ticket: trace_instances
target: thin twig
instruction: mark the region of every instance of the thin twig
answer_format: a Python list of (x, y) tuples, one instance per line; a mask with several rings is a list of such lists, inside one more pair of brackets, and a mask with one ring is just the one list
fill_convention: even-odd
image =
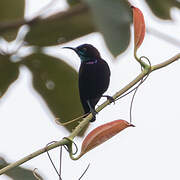
[(26, 162), (39, 155), (46, 152), (48, 150), (50, 150), (60, 146), (63, 145), (67, 144), (69, 141), (67, 139), (63, 139), (53, 144), (48, 146), (49, 147), (43, 147), (43, 148), (36, 151), (23, 158), (18, 161), (17, 161), (14, 163), (10, 164), (7, 166), (1, 169), (0, 170), (0, 175), (11, 169), (20, 165), (24, 163), (25, 162)]
[(78, 117), (64, 123), (60, 123), (62, 122), (58, 121), (58, 118), (55, 119), (55, 121), (58, 125), (65, 126), (81, 119), (82, 119), (90, 113), (85, 113), (87, 114), (84, 114)]
[(178, 54), (171, 58), (159, 64), (152, 66), (151, 71), (153, 71), (164, 67), (176, 61), (180, 58), (180, 53), (178, 53)]

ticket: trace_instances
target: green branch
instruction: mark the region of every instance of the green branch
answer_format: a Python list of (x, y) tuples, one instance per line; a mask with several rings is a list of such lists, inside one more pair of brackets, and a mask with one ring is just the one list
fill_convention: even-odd
[[(0, 175), (11, 169), (20, 165), (43, 153), (55, 148), (63, 145), (67, 145), (69, 147), (71, 146), (72, 142), (71, 142), (79, 133), (89, 122), (89, 121), (92, 117), (92, 114), (90, 114), (85, 118), (84, 118), (82, 122), (79, 123), (79, 124), (70, 135), (70, 136), (52, 144), (47, 147), (45, 147), (21, 159), (20, 160), (5, 167), (0, 170)], [(164, 67), (180, 59), (180, 53), (175, 56), (159, 64), (153, 66), (149, 69), (145, 69), (132, 81), (119, 91), (113, 95), (113, 98), (116, 99), (121, 96), (121, 95), (127, 91), (136, 84), (149, 73)], [(99, 106), (96, 110), (98, 113), (108, 105), (110, 104), (109, 100), (107, 100)]]
[(44, 21), (47, 20), (52, 21), (50, 20), (58, 19), (60, 21), (61, 19), (65, 19), (65, 18), (74, 16), (82, 12), (84, 12), (88, 11), (88, 7), (84, 4), (83, 3), (81, 4), (76, 6), (67, 10), (68, 11), (58, 12), (58, 13), (46, 18), (47, 19), (42, 19), (40, 16), (42, 11), (38, 13), (40, 14), (31, 20), (19, 19), (15, 21), (11, 21), (5, 22), (0, 23), (0, 34), (8, 31), (14, 29), (21, 27), (23, 25), (31, 25), (29, 26), (35, 25)]
[(152, 66), (151, 71), (153, 71), (164, 67), (176, 61), (180, 58), (180, 53), (177, 54), (177, 55), (159, 64)]

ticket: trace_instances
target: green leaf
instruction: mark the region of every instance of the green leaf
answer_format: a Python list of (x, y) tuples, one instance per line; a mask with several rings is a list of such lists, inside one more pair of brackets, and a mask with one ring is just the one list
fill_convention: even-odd
[(123, 52), (128, 47), (130, 36), (130, 24), (132, 20), (132, 13), (127, 1), (121, 0), (85, 0), (89, 5), (92, 11), (94, 18), (94, 20), (99, 30), (103, 35), (108, 47), (113, 55), (116, 56)]
[(81, 0), (67, 0), (67, 3), (71, 6), (77, 5), (77, 4), (81, 3)]
[(7, 31), (1, 31), (1, 28), (3, 28), (3, 25), (8, 23), (12, 23), (16, 20), (19, 19), (23, 19), (24, 14), (25, 0), (0, 0), (0, 33), (6, 40), (10, 41), (14, 40), (17, 34), (17, 28), (13, 29), (10, 30), (12, 31), (5, 30)]
[(180, 8), (180, 2), (177, 0), (162, 0), (164, 1), (160, 0), (146, 0), (146, 1), (150, 7), (154, 14), (160, 18), (165, 19), (171, 19), (170, 11), (172, 7), (176, 7)]
[(38, 23), (32, 24), (30, 32), (27, 35), (25, 40), (29, 43), (33, 45), (42, 46), (47, 46), (56, 45), (73, 40), (77, 38), (90, 33), (94, 31), (94, 25), (91, 19), (92, 19), (87, 7), (86, 7), (82, 5), (79, 5), (72, 8), (67, 11), (59, 13), (48, 18), (43, 20), (40, 20)]
[[(15, 167), (17, 168), (14, 168), (6, 172), (5, 174), (14, 180), (37, 180), (34, 176), (32, 171), (28, 169), (19, 167)], [(8, 163), (3, 159), (5, 158), (0, 157), (0, 169), (4, 168), (6, 166), (10, 164)], [(39, 174), (37, 175), (42, 178)]]
[[(28, 67), (31, 71), (33, 76), (33, 86), (43, 98), (52, 112), (56, 118), (60, 118), (60, 123), (66, 122), (70, 120), (83, 114), (82, 106), (81, 105), (78, 90), (78, 75), (76, 71), (71, 67), (61, 60), (47, 55), (41, 54), (32, 54), (24, 59), (22, 63)], [(79, 123), (75, 122), (70, 124), (66, 126), (70, 131)]]
[(0, 97), (4, 94), (10, 85), (18, 78), (19, 72), (19, 68), (17, 64), (12, 62), (9, 60), (9, 56), (6, 56), (0, 55)]

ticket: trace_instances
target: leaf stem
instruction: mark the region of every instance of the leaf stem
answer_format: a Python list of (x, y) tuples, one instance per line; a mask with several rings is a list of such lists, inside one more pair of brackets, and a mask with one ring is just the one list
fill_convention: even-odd
[(149, 71), (150, 66), (143, 61), (142, 62), (141, 58), (138, 58), (137, 55), (137, 49), (135, 47), (134, 52), (134, 56), (138, 63), (139, 62), (141, 66), (142, 67), (147, 70)]

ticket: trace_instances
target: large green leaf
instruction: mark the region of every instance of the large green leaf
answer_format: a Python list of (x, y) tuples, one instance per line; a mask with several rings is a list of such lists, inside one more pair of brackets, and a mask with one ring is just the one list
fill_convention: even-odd
[(9, 41), (13, 40), (16, 36), (17, 32), (17, 28), (13, 29), (10, 30), (12, 31), (1, 31), (1, 27), (3, 27), (3, 25), (9, 23), (13, 23), (13, 21), (21, 18), (22, 20), (24, 15), (25, 0), (0, 0), (0, 33), (5, 39)]
[[(34, 54), (25, 58), (22, 62), (24, 64), (31, 70), (33, 77), (33, 86), (43, 98), (55, 116), (55, 117), (60, 118), (60, 122), (65, 122), (70, 120), (81, 115), (82, 115), (83, 111), (80, 102), (78, 91), (78, 75), (76, 71), (71, 67), (61, 60), (47, 55), (41, 54)], [(67, 126), (68, 129), (71, 130), (77, 125), (77, 121)]]
[(77, 5), (77, 4), (81, 3), (81, 0), (67, 0), (67, 3), (71, 6)]
[(17, 64), (12, 62), (9, 60), (9, 56), (6, 56), (0, 55), (0, 97), (2, 96), (11, 84), (12, 83), (18, 78), (19, 72), (19, 68)]
[(99, 29), (99, 30), (103, 35), (108, 47), (112, 53), (112, 54), (116, 56), (124, 51), (127, 47), (129, 43), (130, 35), (130, 23), (132, 20), (132, 13), (127, 1), (121, 0), (85, 0), (89, 5), (92, 11), (94, 18), (96, 24)]
[(27, 35), (25, 40), (29, 43), (33, 45), (44, 46), (48, 46), (55, 45), (70, 41), (77, 38), (95, 31), (94, 26), (92, 22), (90, 13), (89, 12), (87, 7), (83, 5), (79, 5), (74, 7), (73, 7), (67, 11), (52, 16), (46, 19), (38, 21), (38, 23), (32, 24), (30, 31)]
[(164, 1), (160, 0), (146, 0), (146, 1), (150, 7), (154, 14), (160, 18), (165, 19), (171, 19), (170, 12), (170, 11), (172, 7), (176, 7), (180, 8), (180, 1), (176, 0), (162, 0)]
[[(8, 176), (14, 180), (37, 180), (34, 176), (32, 171), (25, 168), (17, 167), (15, 168), (10, 170), (5, 173)], [(1, 169), (8, 165), (8, 163), (3, 159), (5, 158), (0, 157), (0, 169)], [(40, 177), (42, 177), (39, 174), (37, 175)]]

